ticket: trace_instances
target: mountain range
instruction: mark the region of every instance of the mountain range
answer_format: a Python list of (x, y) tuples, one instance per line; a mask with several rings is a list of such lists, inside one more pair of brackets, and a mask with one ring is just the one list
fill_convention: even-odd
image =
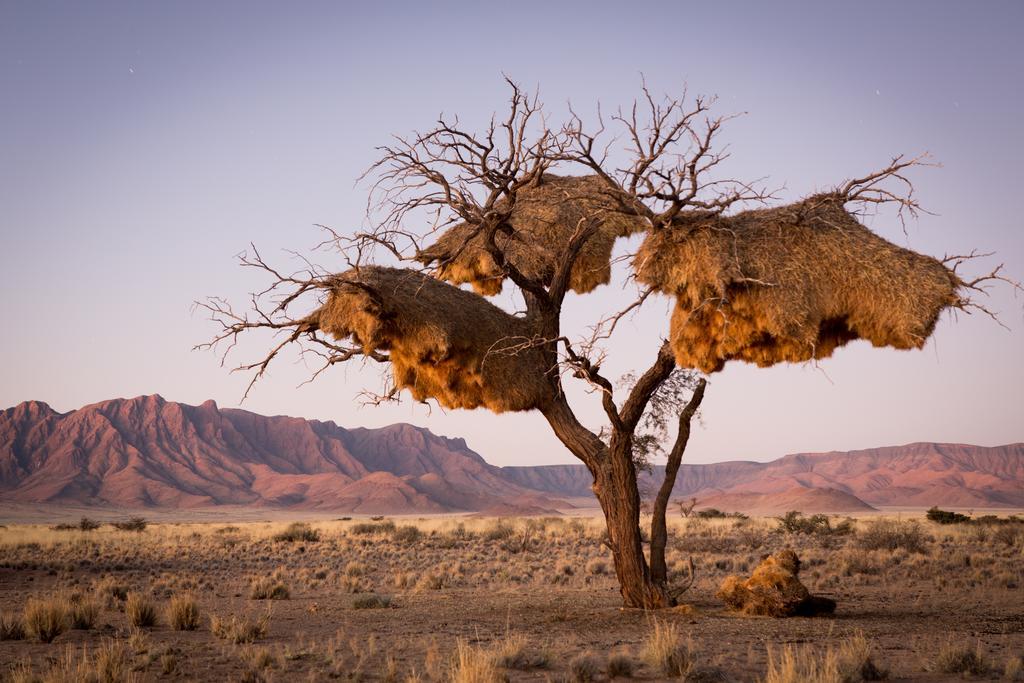
[[(268, 417), (237, 409), (220, 409), (212, 400), (195, 407), (151, 396), (103, 401), (63, 414), (36, 400), (0, 411), (0, 503), (186, 509), (233, 506), (342, 511), (367, 514), (472, 511), (494, 514), (547, 514), (576, 505), (593, 506), (589, 474), (583, 465), (500, 467), (490, 465), (461, 439), (440, 437), (423, 428), (401, 423), (378, 429), (344, 428), (333, 423), (282, 416)], [(789, 455), (767, 463), (740, 461), (703, 465), (682, 465), (674, 492), (676, 498), (698, 498), (698, 507), (770, 512), (787, 510), (851, 512), (871, 510), (871, 506), (1024, 507), (1024, 443), (991, 448), (954, 444), (921, 443), (860, 451)], [(641, 487), (653, 491), (660, 470), (642, 475)]]

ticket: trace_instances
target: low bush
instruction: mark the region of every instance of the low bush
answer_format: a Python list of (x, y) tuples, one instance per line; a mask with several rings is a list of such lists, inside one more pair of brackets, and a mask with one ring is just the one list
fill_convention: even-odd
[(273, 537), (274, 540), (280, 542), (318, 542), (320, 539), (320, 534), (318, 530), (312, 528), (308, 523), (296, 522), (291, 524), (284, 530)]
[(391, 534), (395, 531), (396, 527), (393, 521), (388, 520), (380, 522), (365, 522), (352, 525), (349, 530), (352, 534), (359, 535)]
[(387, 595), (368, 594), (360, 596), (354, 599), (352, 605), (353, 609), (377, 609), (390, 607), (392, 598)]
[(833, 526), (829, 516), (822, 514), (817, 514), (805, 517), (801, 512), (793, 510), (786, 513), (783, 517), (777, 518), (779, 525), (778, 530), (784, 533), (825, 536), (838, 535), (847, 535), (853, 532), (853, 522), (849, 519), (844, 520)]
[(926, 514), (928, 520), (942, 525), (951, 524), (967, 523), (971, 521), (970, 517), (957, 512), (942, 510), (936, 506), (929, 509)]
[(116, 529), (124, 531), (141, 532), (147, 528), (148, 524), (147, 520), (142, 517), (132, 517), (127, 520), (118, 522), (112, 522), (112, 524)]
[(924, 532), (920, 524), (915, 521), (910, 521), (880, 519), (871, 521), (857, 536), (857, 546), (867, 550), (884, 550), (893, 551), (901, 548), (909, 552), (924, 554), (928, 552), (928, 544), (931, 540)]
[(423, 534), (418, 527), (410, 525), (394, 528), (391, 534), (393, 540), (400, 543), (411, 544), (421, 539)]

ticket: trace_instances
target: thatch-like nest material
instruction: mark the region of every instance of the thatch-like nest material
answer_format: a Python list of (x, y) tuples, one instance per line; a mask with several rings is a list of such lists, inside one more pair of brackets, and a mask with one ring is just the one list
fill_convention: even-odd
[(836, 605), (833, 600), (811, 594), (798, 578), (800, 561), (792, 550), (786, 549), (764, 559), (755, 569), (750, 578), (745, 580), (737, 576), (730, 576), (726, 578), (717, 594), (728, 606), (745, 614), (776, 617), (807, 616), (834, 612)]
[(785, 207), (748, 211), (727, 217), (686, 213), (672, 228), (648, 235), (633, 263), (639, 280), (677, 298), (671, 324), (670, 339), (678, 365), (713, 372), (720, 370), (728, 360), (744, 360), (765, 367), (781, 362), (798, 362), (828, 357), (838, 347), (860, 337), (876, 345), (907, 349), (923, 347), (944, 308), (962, 303), (957, 293), (963, 282), (941, 262), (893, 244), (874, 234), (845, 209), (843, 201), (834, 195), (818, 195)]
[[(570, 288), (581, 293), (589, 292), (599, 285), (609, 283), (611, 254), (616, 238), (646, 230), (647, 222), (629, 211), (622, 195), (597, 176), (562, 176), (543, 174), (536, 183), (519, 191), (508, 224), (511, 231), (499, 231), (495, 236), (495, 244), (509, 262), (529, 278), (549, 283), (572, 237), (580, 227), (595, 219), (601, 222), (596, 233), (585, 243), (571, 270)], [(504, 275), (484, 246), (483, 234), (472, 235), (478, 226), (466, 222), (448, 228), (435, 243), (418, 254), (417, 259), (426, 265), (437, 264), (437, 277), (456, 284), (471, 283), (476, 291), (484, 295), (495, 295), (501, 292)]]
[(495, 412), (529, 410), (546, 404), (553, 390), (545, 375), (544, 361), (528, 321), (505, 312), (476, 295), (412, 270), (378, 267), (366, 267), (340, 274), (327, 301), (315, 315), (320, 329), (338, 339), (351, 338), (367, 353), (388, 352), (396, 387), (408, 389), (417, 400), (433, 398), (443, 407), (472, 409), (483, 406)]

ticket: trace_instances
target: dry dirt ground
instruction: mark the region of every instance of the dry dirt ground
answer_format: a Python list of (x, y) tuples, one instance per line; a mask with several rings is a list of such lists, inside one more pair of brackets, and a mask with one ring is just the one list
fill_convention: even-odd
[[(599, 519), (489, 519), (448, 517), (308, 522), (155, 523), (138, 532), (104, 526), (90, 531), (54, 530), (44, 525), (8, 524), (0, 534), (0, 680), (352, 680), (429, 681), (666, 679), (684, 676), (700, 681), (851, 681), (869, 679), (931, 681), (975, 678), (1024, 680), (1024, 525), (940, 525), (922, 520), (860, 519), (845, 530), (838, 519), (807, 533), (784, 531), (775, 519), (678, 519), (673, 526), (669, 565), (684, 576), (692, 556), (697, 575), (680, 608), (652, 613), (622, 609)], [(714, 593), (728, 573), (748, 574), (764, 554), (789, 546), (804, 560), (801, 577), (811, 590), (839, 602), (834, 617), (777, 619), (741, 616), (727, 611)]]

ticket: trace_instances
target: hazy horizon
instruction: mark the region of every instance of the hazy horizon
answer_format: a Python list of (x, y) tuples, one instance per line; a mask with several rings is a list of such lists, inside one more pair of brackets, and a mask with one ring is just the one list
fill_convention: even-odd
[[(925, 254), (997, 252), (965, 272), (980, 274), (1003, 262), (1010, 277), (1024, 277), (1024, 237), (1016, 204), (1021, 135), (1024, 4), (865, 3), (856, 14), (841, 6), (663, 3), (626, 13), (621, 5), (529, 3), (502, 8), (453, 3), (440, 9), (410, 2), (354, 7), (325, 3), (285, 9), (272, 3), (142, 5), (104, 1), (96, 4), (10, 3), (0, 4), (0, 82), (6, 101), (0, 116), (0, 305), (0, 406), (41, 399), (62, 413), (101, 400), (158, 393), (170, 400), (333, 421), (346, 428), (410, 422), (447, 436), (460, 437), (495, 465), (575, 463), (538, 415), (433, 410), (411, 403), (371, 409), (357, 405), (359, 390), (380, 388), (378, 370), (351, 363), (299, 388), (310, 371), (293, 356), (280, 360), (239, 407), (248, 378), (220, 368), (215, 355), (190, 351), (215, 330), (190, 304), (206, 295), (222, 295), (239, 304), (263, 282), (232, 259), (252, 241), (269, 260), (288, 264), (286, 249), (305, 250), (320, 241), (315, 222), (351, 230), (364, 222), (367, 186), (354, 183), (388, 137), (428, 126), (440, 112), (457, 113), (468, 126), (480, 127), (507, 99), (502, 73), (539, 93), (557, 119), (568, 100), (583, 111), (629, 103), (639, 92), (641, 71), (654, 92), (718, 94), (720, 113), (747, 112), (724, 130), (733, 175), (784, 185), (783, 202), (884, 166), (894, 154), (929, 152), (944, 166), (913, 173), (918, 197), (928, 213), (903, 229), (886, 212), (867, 222), (881, 236)], [(986, 301), (1009, 330), (980, 315), (945, 315), (923, 351), (901, 352), (854, 342), (818, 364), (760, 368), (734, 363), (713, 377), (685, 462), (772, 459), (788, 453), (851, 450), (924, 441), (1000, 445), (1024, 441), (1019, 392), (1024, 383), (1024, 301), (1003, 286)], [(610, 349), (609, 376), (646, 367), (667, 329), (669, 302), (662, 296), (625, 327)], [(572, 299), (567, 324), (578, 331), (624, 299), (615, 284)], [(263, 347), (250, 340), (232, 358), (236, 363), (259, 354)], [(590, 401), (581, 412), (587, 424), (599, 424), (602, 412)]]

